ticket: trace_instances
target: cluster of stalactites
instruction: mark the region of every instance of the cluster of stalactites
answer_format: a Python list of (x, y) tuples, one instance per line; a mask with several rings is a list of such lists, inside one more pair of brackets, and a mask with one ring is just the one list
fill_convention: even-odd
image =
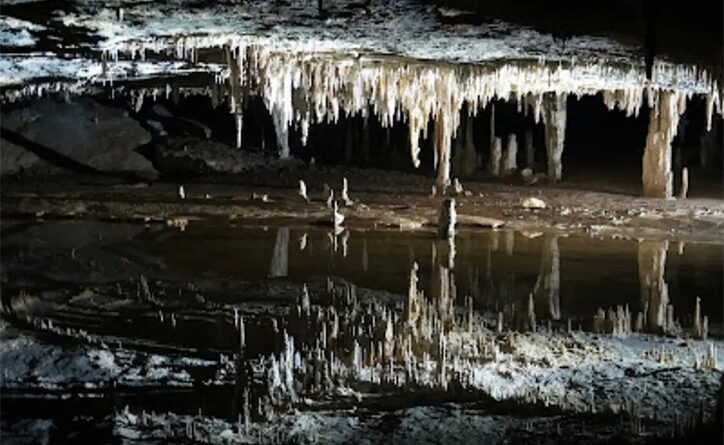
[[(305, 144), (310, 123), (337, 122), (341, 114), (367, 116), (374, 113), (385, 128), (399, 121), (405, 121), (409, 128), (410, 154), (414, 165), (419, 166), (419, 138), (428, 136), (428, 122), (434, 121), (435, 162), (448, 162), (451, 142), (460, 124), (460, 112), (466, 103), (471, 116), (495, 99), (515, 100), (522, 112), (531, 111), (537, 123), (544, 116), (547, 105), (544, 96), (564, 97), (570, 94), (579, 96), (601, 92), (608, 109), (618, 108), (637, 116), (646, 96), (651, 107), (658, 101), (659, 88), (647, 81), (635, 68), (625, 69), (596, 64), (563, 66), (540, 63), (471, 66), (406, 60), (392, 57), (382, 59), (362, 56), (349, 56), (281, 50), (261, 45), (231, 47), (230, 81), (230, 95), (255, 94), (262, 97), (273, 118), (282, 156), (289, 156), (288, 127), (296, 124)], [(714, 83), (707, 90), (707, 108), (712, 112), (720, 104)], [(686, 90), (685, 96), (704, 91), (698, 83), (697, 88)], [(671, 84), (675, 73), (658, 76)], [(696, 77), (703, 85), (711, 80), (705, 75)], [(677, 69), (660, 65), (658, 69), (666, 72)], [(243, 98), (237, 97), (230, 103), (239, 104)], [(235, 85), (237, 75), (241, 86)]]
[(142, 56), (148, 50), (167, 53), (196, 62), (202, 49), (220, 47), (226, 49), (228, 69), (216, 79), (225, 86), (232, 112), (240, 117), (245, 95), (260, 96), (273, 117), (281, 157), (289, 156), (289, 127), (296, 124), (305, 145), (310, 124), (324, 122), (335, 123), (341, 115), (376, 115), (384, 128), (401, 121), (408, 125), (410, 150), (413, 165), (419, 166), (419, 138), (428, 136), (428, 122), (434, 121), (435, 162), (448, 163), (451, 142), (460, 124), (460, 111), (466, 103), (468, 114), (474, 115), (494, 99), (517, 101), (519, 110), (526, 113), (530, 110), (537, 123), (546, 115), (544, 96), (591, 95), (602, 93), (606, 107), (623, 109), (628, 115), (638, 115), (646, 95), (650, 106), (656, 103), (659, 91), (681, 89), (686, 95), (705, 94), (709, 125), (715, 109), (722, 113), (717, 84), (706, 71), (692, 67), (656, 62), (652, 81), (647, 80), (642, 66), (613, 66), (600, 61), (555, 63), (536, 61), (467, 65), (389, 57), (373, 57), (350, 52), (321, 52), (307, 42), (283, 42), (246, 36), (195, 36), (122, 43), (107, 51), (106, 60), (117, 60), (119, 51)]

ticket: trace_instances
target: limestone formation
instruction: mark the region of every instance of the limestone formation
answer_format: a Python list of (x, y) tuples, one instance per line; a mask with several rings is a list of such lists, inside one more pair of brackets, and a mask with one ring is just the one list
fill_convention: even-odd
[(648, 134), (643, 159), (643, 171), (642, 175), (644, 195), (648, 197), (668, 198), (672, 196), (673, 181), (672, 166), (672, 141), (677, 131), (679, 117), (683, 111), (679, 94), (674, 91), (663, 91), (659, 96), (657, 101), (651, 109)]
[(567, 117), (567, 111), (566, 106), (567, 94), (547, 93), (544, 96), (544, 111), (545, 134), (548, 168), (548, 178), (552, 181), (559, 181), (562, 177), (562, 154), (564, 149)]

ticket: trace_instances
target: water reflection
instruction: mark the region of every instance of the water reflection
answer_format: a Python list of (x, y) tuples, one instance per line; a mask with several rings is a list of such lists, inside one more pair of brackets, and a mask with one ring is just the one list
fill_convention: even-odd
[(544, 314), (554, 320), (560, 320), (561, 316), (560, 307), (560, 256), (557, 235), (546, 235), (544, 239), (540, 265), (540, 271), (533, 290), (533, 293), (539, 314)]
[(667, 318), (666, 314), (669, 303), (668, 286), (664, 278), (667, 255), (668, 241), (650, 240), (641, 240), (638, 246), (638, 259), (641, 290), (641, 306), (644, 316), (646, 329), (655, 332), (665, 332), (667, 328)]

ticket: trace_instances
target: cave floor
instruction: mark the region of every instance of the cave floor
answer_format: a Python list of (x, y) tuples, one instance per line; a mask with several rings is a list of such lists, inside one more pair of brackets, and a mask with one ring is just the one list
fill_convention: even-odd
[[(342, 208), (346, 226), (356, 228), (387, 227), (405, 230), (430, 230), (436, 226), (441, 194), (432, 195), (433, 178), (397, 172), (336, 166), (307, 165), (297, 161), (271, 161), (270, 167), (240, 175), (210, 175), (180, 182), (163, 181), (147, 182), (124, 181), (107, 177), (77, 175), (48, 177), (36, 180), (31, 177), (2, 183), (3, 216), (14, 217), (112, 219), (116, 220), (192, 224), (198, 220), (225, 220), (233, 222), (278, 223), (301, 225), (330, 223), (330, 212), (325, 205), (329, 187), (335, 188), (336, 198), (340, 199), (342, 178), (348, 178), (352, 206)], [(523, 184), (521, 179), (493, 182), (463, 181), (463, 193), (455, 195), (460, 226), (481, 227), (506, 227), (520, 231), (574, 233), (629, 237), (659, 237), (663, 239), (720, 243), (724, 221), (724, 203), (719, 199), (706, 198), (678, 199), (655, 199), (639, 197), (637, 186), (617, 185), (614, 192), (594, 191), (609, 188), (605, 181), (579, 179), (572, 182)], [(526, 198), (540, 198), (545, 204), (545, 209), (530, 209), (523, 205)], [(310, 203), (305, 202), (298, 194), (298, 180), (305, 180)], [(185, 200), (179, 196), (179, 186), (184, 188)], [(704, 195), (716, 195), (717, 191), (713, 188)]]

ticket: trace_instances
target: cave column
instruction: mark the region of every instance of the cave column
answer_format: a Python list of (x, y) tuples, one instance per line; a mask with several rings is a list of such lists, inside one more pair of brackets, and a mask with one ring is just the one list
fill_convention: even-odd
[(548, 162), (548, 174), (549, 180), (556, 181), (560, 180), (562, 176), (562, 154), (564, 149), (567, 117), (567, 111), (566, 107), (567, 99), (567, 94), (546, 93), (544, 96), (544, 110), (545, 138)]
[(672, 194), (673, 175), (671, 170), (672, 164), (672, 140), (676, 134), (681, 113), (679, 97), (674, 91), (661, 91), (659, 95), (657, 104), (651, 109), (649, 127), (643, 161), (643, 169), (642, 176), (644, 197), (670, 198)]
[(446, 121), (450, 118), (441, 110), (435, 119), (434, 138), (434, 149), (438, 156), (437, 175), (436, 184), (443, 189), (450, 184), (451, 156), (451, 136), (448, 130), (450, 124)]

